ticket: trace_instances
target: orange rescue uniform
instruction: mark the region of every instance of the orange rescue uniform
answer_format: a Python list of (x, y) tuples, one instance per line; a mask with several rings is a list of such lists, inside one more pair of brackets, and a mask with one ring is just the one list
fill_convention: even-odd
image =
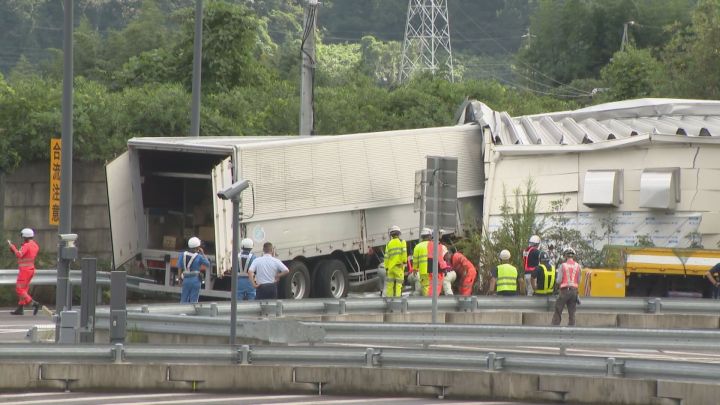
[(22, 306), (30, 303), (34, 301), (28, 292), (30, 284), (35, 272), (35, 259), (39, 251), (39, 246), (34, 240), (30, 239), (24, 242), (18, 250), (14, 245), (10, 245), (10, 248), (17, 258), (19, 271), (16, 283), (16, 293), (18, 297), (18, 305)]

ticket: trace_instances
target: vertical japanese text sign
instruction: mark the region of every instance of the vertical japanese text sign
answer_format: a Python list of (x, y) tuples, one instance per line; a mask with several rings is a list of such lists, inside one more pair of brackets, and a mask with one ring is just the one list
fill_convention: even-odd
[(61, 139), (51, 139), (50, 148), (50, 175), (49, 222), (50, 225), (59, 225), (60, 209), (60, 197), (61, 175)]

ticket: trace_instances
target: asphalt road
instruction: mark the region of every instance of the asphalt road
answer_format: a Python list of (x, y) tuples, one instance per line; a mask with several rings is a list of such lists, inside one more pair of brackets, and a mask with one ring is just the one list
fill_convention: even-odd
[(73, 404), (83, 405), (104, 404), (125, 405), (144, 404), (171, 405), (175, 404), (258, 405), (283, 404), (287, 405), (336, 404), (381, 404), (404, 405), (443, 404), (463, 405), (468, 404), (501, 405), (533, 405), (527, 402), (475, 401), (429, 398), (393, 397), (362, 397), (334, 396), (255, 394), (231, 394), (179, 393), (113, 393), (39, 392), (29, 392), (27, 393), (6, 393), (0, 395), (0, 404), (10, 405)]
[(25, 308), (25, 314), (21, 316), (9, 315), (15, 308), (0, 308), (0, 343), (24, 343), (28, 342), (25, 338), (29, 329), (36, 325), (54, 325), (52, 317), (42, 310), (35, 316), (32, 315), (32, 308)]

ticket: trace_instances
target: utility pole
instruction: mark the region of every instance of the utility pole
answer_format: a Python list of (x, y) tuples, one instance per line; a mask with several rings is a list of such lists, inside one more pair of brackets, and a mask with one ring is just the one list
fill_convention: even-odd
[(301, 54), (302, 58), (301, 71), (301, 89), (300, 124), (299, 135), (314, 135), (315, 130), (314, 109), (314, 81), (316, 61), (315, 48), (315, 33), (318, 5), (318, 0), (308, 0), (305, 6), (304, 29), (301, 44)]
[(56, 320), (56, 342), (59, 341), (60, 323), (63, 312), (71, 309), (72, 303), (72, 296), (69, 281), (69, 263), (77, 257), (77, 250), (74, 244), (77, 235), (71, 235), (72, 211), (72, 176), (73, 146), (73, 20), (73, 0), (64, 0), (63, 58), (64, 70), (62, 102), (61, 165), (60, 208), (56, 298), (56, 313), (60, 315)]
[(621, 43), (621, 47), (620, 52), (624, 51), (629, 44), (628, 27), (631, 26), (635, 25), (635, 21), (628, 21), (623, 24), (623, 33)]
[(400, 75), (400, 82), (407, 81), (416, 71), (429, 71), (434, 75), (441, 69), (446, 69), (449, 81), (454, 81), (454, 74), (450, 35), (450, 29), (447, 5), (447, 0), (409, 0), (407, 15)]
[(195, 21), (195, 32), (194, 39), (193, 62), (192, 85), (191, 127), (190, 132), (190, 136), (199, 137), (200, 127), (201, 86), (202, 43), (203, 9), (203, 0), (196, 0)]

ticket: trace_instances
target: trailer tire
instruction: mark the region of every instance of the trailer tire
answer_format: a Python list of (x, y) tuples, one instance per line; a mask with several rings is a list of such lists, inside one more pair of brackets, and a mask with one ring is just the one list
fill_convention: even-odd
[(324, 298), (341, 298), (347, 296), (349, 289), (349, 277), (347, 269), (341, 260), (334, 259), (327, 259), (319, 262), (315, 269), (315, 290), (317, 297)]
[(310, 291), (311, 285), (310, 280), (309, 271), (305, 264), (300, 261), (294, 260), (288, 264), (289, 274), (281, 278), (279, 282), (279, 294), (280, 298), (295, 299), (301, 299), (310, 297)]

